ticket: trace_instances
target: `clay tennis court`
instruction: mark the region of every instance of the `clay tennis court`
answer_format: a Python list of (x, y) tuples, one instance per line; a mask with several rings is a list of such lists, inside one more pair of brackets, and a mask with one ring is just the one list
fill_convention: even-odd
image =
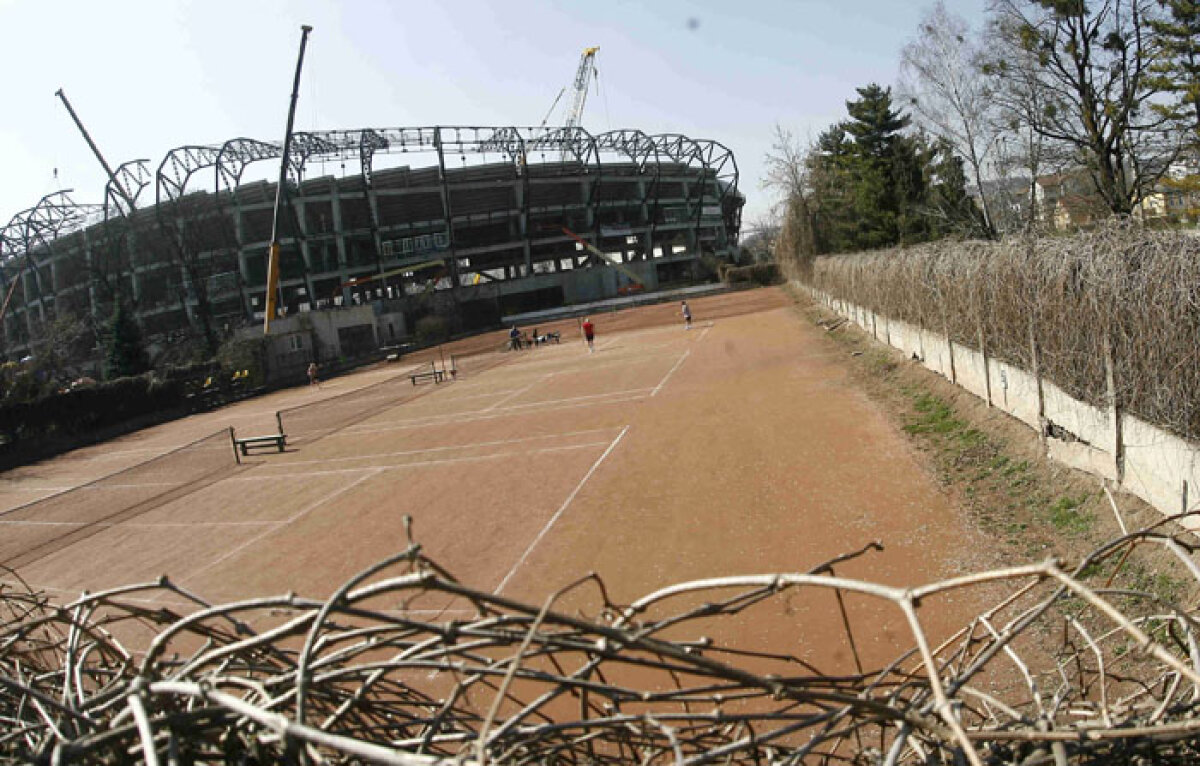
[[(849, 383), (844, 353), (796, 313), (785, 294), (771, 288), (693, 300), (694, 328), (685, 332), (673, 303), (596, 316), (596, 353), (588, 354), (573, 320), (544, 325), (563, 332), (562, 344), (500, 354), (503, 332), (446, 347), (464, 360), (457, 380), (437, 385), (395, 381), (421, 358), (328, 382), (323, 388), (286, 391), (161, 426), (9, 474), (0, 501), (0, 563), (16, 569), (28, 584), (61, 597), (169, 575), (173, 581), (213, 602), (286, 592), (325, 597), (345, 579), (406, 545), (405, 516), (426, 553), (467, 584), (533, 602), (590, 570), (602, 573), (614, 599), (624, 603), (670, 582), (721, 575), (800, 571), (879, 539), (886, 550), (840, 565), (837, 573), (889, 584), (919, 584), (958, 573), (947, 552), (963, 548), (974, 534), (879, 409)], [(275, 411), (299, 405), (314, 417), (346, 407), (343, 426), (332, 421), (290, 436), (288, 452), (256, 454), (237, 464), (223, 428), (232, 425), (241, 433), (273, 429)], [(863, 653), (888, 659), (905, 640), (899, 619), (871, 601), (851, 603), (851, 620), (874, 637)], [(734, 626), (744, 643), (779, 645), (771, 625), (757, 623)], [(369, 407), (355, 415), (337, 397), (357, 389), (375, 391)], [(84, 483), (180, 448), (172, 457), (91, 485)], [(967, 606), (950, 604), (933, 619), (956, 627)], [(791, 622), (828, 604), (797, 603)], [(436, 614), (438, 603), (418, 606)]]

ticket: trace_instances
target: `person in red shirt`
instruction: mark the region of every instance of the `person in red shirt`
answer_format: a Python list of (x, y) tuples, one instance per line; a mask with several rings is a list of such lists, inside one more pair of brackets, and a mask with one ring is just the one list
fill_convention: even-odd
[(582, 330), (588, 346), (589, 353), (594, 353), (594, 326), (589, 318), (585, 318), (581, 325)]

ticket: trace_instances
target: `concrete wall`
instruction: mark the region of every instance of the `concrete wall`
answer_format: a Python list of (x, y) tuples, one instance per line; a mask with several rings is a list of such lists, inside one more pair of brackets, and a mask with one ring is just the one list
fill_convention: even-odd
[[(268, 382), (290, 379), (302, 375), (308, 364), (315, 360), (323, 362), (343, 356), (338, 331), (344, 328), (369, 325), (376, 341), (375, 346), (380, 345), (375, 312), (371, 306), (364, 305), (328, 310), (299, 313), (274, 320), (266, 348)], [(239, 331), (239, 337), (253, 339), (262, 338), (261, 327), (251, 327)]]
[[(923, 365), (1043, 434), (1048, 458), (1112, 481), (1169, 516), (1200, 508), (1200, 446), (1128, 414), (1119, 413), (1112, 407), (1098, 407), (1075, 399), (1057, 385), (1015, 365), (949, 341), (943, 334), (879, 315), (796, 282), (797, 287), (873, 336), (877, 340), (902, 352), (906, 357), (918, 359)], [(1200, 529), (1200, 519), (1184, 521), (1192, 529)]]

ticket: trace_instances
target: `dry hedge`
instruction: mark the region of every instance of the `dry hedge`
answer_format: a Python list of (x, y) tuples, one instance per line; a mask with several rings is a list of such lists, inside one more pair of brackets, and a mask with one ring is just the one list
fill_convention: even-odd
[(1113, 222), (1095, 231), (1068, 237), (1018, 237), (999, 242), (942, 242), (908, 249), (818, 258), (809, 278), (815, 288), (883, 315), (949, 335), (955, 343), (979, 350), (982, 343), (990, 355), (1030, 369), (1035, 342), (1042, 375), (1076, 397), (1099, 407), (1107, 404), (1105, 345), (1111, 349), (1118, 404), (1139, 417), (1190, 438), (1200, 438), (1200, 348), (1200, 238), (1174, 232), (1153, 232), (1130, 222)]

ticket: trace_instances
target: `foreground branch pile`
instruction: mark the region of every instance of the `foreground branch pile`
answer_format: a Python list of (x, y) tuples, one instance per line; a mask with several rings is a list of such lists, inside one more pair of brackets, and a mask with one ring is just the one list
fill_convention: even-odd
[(1191, 439), (1200, 435), (1200, 345), (1200, 238), (1174, 232), (1152, 232), (1128, 222), (1110, 223), (1096, 231), (1070, 237), (1012, 238), (999, 242), (945, 242), (902, 250), (818, 258), (811, 269), (811, 284), (822, 291), (891, 318), (947, 335), (955, 342), (1028, 369), (1036, 346), (1041, 373), (1072, 395), (1095, 406), (1106, 406), (1106, 353), (1111, 353), (1119, 407)]
[[(1200, 580), (1189, 543), (1158, 528), (1122, 536), (1069, 569), (1054, 561), (990, 571), (907, 590), (839, 577), (833, 566), (870, 553), (867, 548), (803, 574), (727, 577), (672, 586), (624, 607), (610, 602), (601, 578), (588, 576), (536, 606), (466, 587), (422, 555), (418, 545), (354, 578), (326, 601), (284, 596), (212, 606), (166, 580), (83, 596), (60, 607), (6, 575), (0, 614), (0, 761), (13, 762), (265, 763), (270, 762), (485, 763), (921, 763), (1187, 763), (1200, 756), (1200, 637), (1194, 611), (1154, 595), (1109, 585), (1135, 546), (1163, 546)], [(722, 625), (778, 615), (785, 601), (816, 594), (829, 611), (818, 617), (843, 635), (858, 672), (825, 673), (807, 661), (714, 640)], [(851, 633), (850, 604), (880, 603), (907, 624), (910, 649), (885, 666), (863, 669), (859, 651), (873, 636)], [(946, 595), (990, 605), (937, 645), (923, 622)]]

